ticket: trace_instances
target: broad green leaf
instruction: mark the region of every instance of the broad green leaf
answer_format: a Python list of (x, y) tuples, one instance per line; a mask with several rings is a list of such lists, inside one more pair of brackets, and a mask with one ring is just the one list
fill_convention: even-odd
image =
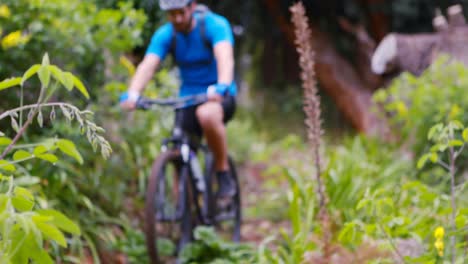
[(48, 147), (47, 149), (44, 145), (40, 145), (36, 147), (35, 147), (33, 151), (34, 156), (35, 155), (39, 155), (44, 153), (48, 151)]
[(49, 209), (42, 209), (36, 211), (41, 215), (47, 216), (51, 216), (52, 218), (51, 223), (60, 229), (75, 235), (81, 235), (81, 233), (80, 229), (77, 224), (76, 224), (68, 218), (63, 214), (55, 210)]
[(10, 138), (6, 137), (0, 137), (0, 146), (4, 146), (9, 145), (12, 141)]
[(17, 262), (20, 263), (30, 263), (30, 260), (34, 260), (31, 263), (45, 264), (54, 263), (51, 259), (46, 257), (42, 255), (46, 250), (43, 245), (42, 240), (42, 235), (40, 231), (32, 221), (29, 221), (29, 224), (33, 232), (28, 234), (23, 245), (18, 253), (24, 255), (27, 259), (23, 262)]
[(37, 155), (38, 158), (48, 161), (54, 164), (55, 163), (58, 161), (57, 155), (56, 157), (54, 154), (46, 153), (47, 154), (43, 154)]
[(39, 69), (40, 69), (41, 65), (37, 64), (31, 66), (24, 74), (21, 80), (21, 85), (23, 86), (25, 81), (29, 79), (32, 75), (36, 74)]
[(63, 72), (62, 75), (63, 82), (62, 83), (67, 90), (71, 91), (73, 88), (74, 82), (73, 77), (75, 76), (69, 72)]
[(464, 142), (463, 144), (463, 141), (459, 140), (450, 140), (448, 144), (450, 146), (454, 147), (458, 147), (463, 146)]
[(13, 156), (13, 160), (16, 161), (27, 159), (33, 156), (32, 155), (32, 154), (26, 151), (22, 150), (19, 150), (15, 152)]
[(1, 169), (12, 172), (16, 171), (16, 167), (12, 164), (9, 162), (5, 160), (0, 160), (0, 169)]
[(0, 194), (0, 215), (4, 212), (7, 206), (9, 198), (6, 194)]
[(46, 250), (45, 250), (42, 248), (38, 248), (38, 249), (31, 252), (31, 257), (35, 262), (33, 263), (48, 264), (53, 264), (54, 262), (54, 261), (49, 255)]
[(439, 124), (441, 123), (437, 124), (430, 128), (430, 129), (428, 133), (428, 139), (430, 140), (434, 138), (432, 137), (434, 137), (436, 133), (438, 133), (442, 130), (443, 126), (443, 124)]
[(48, 87), (50, 81), (50, 77), (51, 73), (49, 67), (45, 65), (42, 65), (38, 71), (38, 75), (42, 85), (45, 87)]
[(78, 90), (88, 99), (90, 98), (88, 97), (90, 97), (88, 92), (87, 91), (87, 90), (81, 81), (75, 76), (73, 76), (73, 83)]
[(23, 229), (26, 235), (28, 235), (30, 231), (30, 226), (29, 222), (31, 222), (31, 219), (29, 217), (25, 217), (25, 215), (23, 214), (18, 214), (16, 218), (17, 223), (19, 226), (19, 227)]
[(429, 157), (432, 162), (435, 163), (437, 162), (438, 158), (438, 157), (437, 153), (433, 152), (429, 155), (431, 156)]
[(418, 160), (417, 164), (417, 168), (420, 169), (423, 167), (424, 167), (425, 163), (426, 163), (430, 156), (430, 153), (426, 154), (425, 154)]
[(63, 84), (64, 83), (63, 76), (63, 71), (61, 69), (54, 65), (50, 65), (49, 68), (50, 71), (53, 77), (58, 81)]
[(48, 54), (49, 53), (45, 53), (42, 59), (42, 66), (49, 66), (50, 64), (50, 62)]
[(81, 155), (76, 148), (76, 147), (73, 142), (69, 140), (61, 139), (56, 143), (58, 147), (63, 153), (72, 157), (78, 161), (81, 165), (83, 163), (83, 159)]
[(51, 216), (46, 216), (38, 214), (36, 214), (32, 216), (32, 218), (35, 223), (40, 222), (47, 223), (52, 221), (53, 219), (53, 217)]
[(466, 215), (461, 214), (457, 215), (457, 216), (455, 220), (457, 230), (458, 229), (462, 229), (464, 227), (468, 224), (468, 217)]
[(362, 233), (360, 229), (358, 224), (354, 222), (348, 222), (347, 224), (346, 222), (338, 237), (338, 240), (343, 242), (347, 244), (359, 244), (362, 239)]
[(467, 128), (463, 130), (462, 135), (464, 141), (467, 142), (468, 142), (468, 128)]
[(32, 210), (34, 203), (33, 201), (28, 199), (23, 196), (16, 196), (12, 198), (12, 203), (15, 209), (16, 209), (19, 211), (23, 212)]
[(294, 184), (293, 189), (292, 199), (290, 200), (289, 207), (289, 215), (293, 231), (293, 235), (298, 233), (300, 229), (300, 225), (301, 221), (300, 216), (301, 211), (300, 208), (300, 203), (299, 199), (300, 199), (299, 189), (297, 185), (298, 184)]
[(14, 77), (16, 78), (12, 78), (6, 79), (1, 82), (0, 83), (0, 91), (5, 89), (13, 87), (18, 85), (21, 84), (21, 78), (19, 77)]
[(18, 225), (14, 225), (10, 234), (9, 233), (9, 238), (11, 245), (14, 245), (18, 250), (15, 254), (11, 256), (11, 262), (8, 263), (28, 263), (28, 253), (26, 248), (26, 253), (24, 247), (27, 242), (25, 231)]
[(46, 237), (55, 241), (61, 246), (66, 248), (67, 246), (66, 240), (62, 232), (56, 227), (52, 225), (39, 221), (35, 221), (36, 225), (43, 234)]
[(433, 146), (432, 146), (430, 150), (432, 152), (442, 152), (446, 150), (448, 146), (449, 145), (443, 144), (437, 144)]
[(14, 181), (15, 185), (22, 186), (29, 186), (34, 185), (40, 182), (40, 178), (39, 177), (31, 176), (23, 176), (21, 177), (15, 177)]
[(19, 186), (15, 187), (14, 192), (15, 196), (22, 197), (23, 197), (30, 200), (34, 201), (34, 197), (32, 193), (27, 189), (22, 187), (17, 187)]

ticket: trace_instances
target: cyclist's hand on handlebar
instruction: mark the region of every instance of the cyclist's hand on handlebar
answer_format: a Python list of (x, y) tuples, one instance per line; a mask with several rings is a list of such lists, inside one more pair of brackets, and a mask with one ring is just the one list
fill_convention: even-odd
[(140, 97), (141, 96), (137, 93), (133, 92), (124, 92), (126, 93), (122, 93), (119, 99), (120, 106), (124, 109), (130, 111), (135, 110), (137, 101)]
[(229, 85), (223, 84), (221, 84), (217, 83), (219, 84), (210, 85), (207, 90), (207, 96), (209, 101), (216, 101), (220, 102), (222, 101), (222, 97), (228, 93)]

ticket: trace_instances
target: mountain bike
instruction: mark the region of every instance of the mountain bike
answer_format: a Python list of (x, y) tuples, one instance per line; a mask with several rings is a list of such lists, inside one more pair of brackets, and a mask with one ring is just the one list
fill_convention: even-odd
[(152, 110), (162, 106), (174, 108), (175, 112), (175, 123), (170, 137), (162, 140), (161, 153), (155, 160), (153, 164), (146, 193), (145, 210), (145, 231), (147, 248), (151, 263), (168, 263), (176, 261), (178, 254), (187, 244), (193, 240), (193, 229), (199, 225), (205, 225), (214, 226), (219, 235), (236, 241), (240, 241), (241, 213), (241, 197), (238, 179), (233, 159), (229, 156), (229, 169), (236, 186), (236, 194), (231, 198), (220, 198), (215, 195), (217, 184), (215, 175), (213, 155), (205, 144), (201, 144), (201, 138), (181, 129), (181, 116), (177, 111), (187, 105), (202, 104), (208, 100), (205, 94), (172, 99), (152, 99), (140, 98), (137, 102), (137, 109)]

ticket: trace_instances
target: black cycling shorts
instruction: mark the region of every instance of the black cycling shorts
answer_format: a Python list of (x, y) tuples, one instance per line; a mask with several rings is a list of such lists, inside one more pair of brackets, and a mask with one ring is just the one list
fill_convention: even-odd
[[(196, 116), (196, 110), (199, 105), (191, 106), (176, 110), (176, 114), (175, 118), (176, 126), (179, 126), (184, 131), (190, 134), (200, 137), (203, 135), (203, 131), (199, 122)], [(223, 121), (225, 124), (233, 118), (236, 108), (236, 100), (234, 96), (228, 95), (223, 98), (222, 105), (223, 110), (224, 114), (223, 117)]]

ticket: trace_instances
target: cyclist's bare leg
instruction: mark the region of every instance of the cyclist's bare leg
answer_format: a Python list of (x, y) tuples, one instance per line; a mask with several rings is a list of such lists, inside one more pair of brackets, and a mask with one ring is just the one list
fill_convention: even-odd
[(199, 122), (203, 130), (206, 139), (208, 144), (215, 157), (215, 167), (216, 171), (227, 171), (229, 167), (228, 163), (227, 152), (227, 146), (226, 129), (222, 119), (224, 115), (222, 105), (218, 102), (208, 102), (197, 107), (196, 114)]

